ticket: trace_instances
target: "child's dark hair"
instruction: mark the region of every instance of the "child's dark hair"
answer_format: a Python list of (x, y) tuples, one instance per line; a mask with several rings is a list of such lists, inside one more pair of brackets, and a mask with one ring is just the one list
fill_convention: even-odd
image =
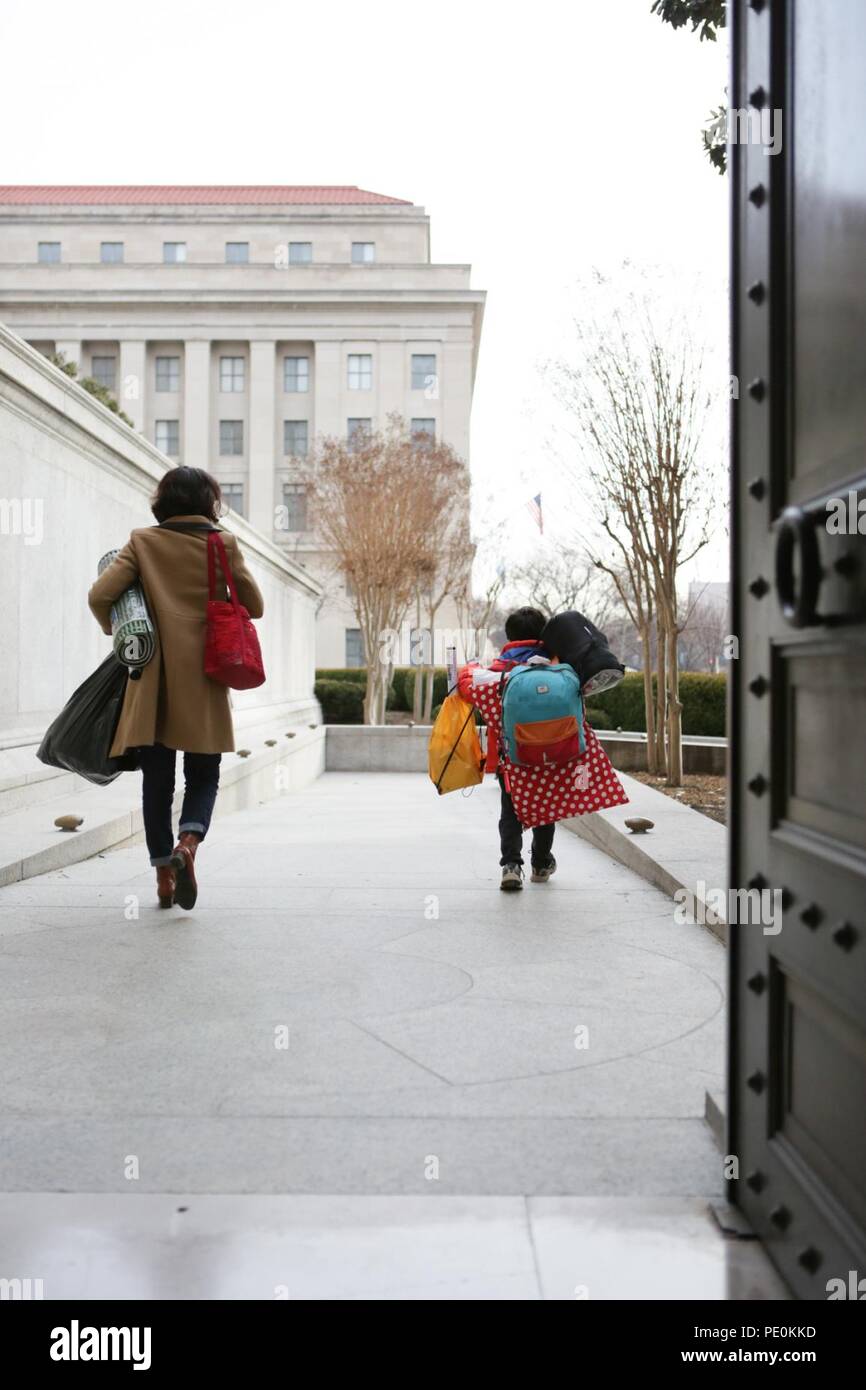
[(509, 615), (505, 622), (505, 633), (508, 641), (516, 641), (522, 639), (538, 639), (547, 622), (545, 615), (535, 608), (529, 607), (522, 607)]

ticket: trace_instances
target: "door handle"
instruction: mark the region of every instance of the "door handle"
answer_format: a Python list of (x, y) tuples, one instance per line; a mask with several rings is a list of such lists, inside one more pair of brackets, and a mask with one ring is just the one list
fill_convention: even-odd
[[(784, 618), (792, 627), (801, 628), (813, 625), (821, 621), (816, 610), (822, 572), (814, 516), (792, 505), (783, 511), (777, 523), (775, 563), (776, 587)], [(795, 570), (795, 555), (799, 556), (799, 574)]]

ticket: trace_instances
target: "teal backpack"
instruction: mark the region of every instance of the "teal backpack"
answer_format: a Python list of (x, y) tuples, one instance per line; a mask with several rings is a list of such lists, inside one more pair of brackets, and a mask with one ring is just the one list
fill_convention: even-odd
[(503, 676), (502, 711), (502, 731), (504, 750), (512, 764), (527, 767), (564, 765), (585, 753), (584, 714), (579, 677), (570, 665), (562, 663), (553, 665), (518, 665)]

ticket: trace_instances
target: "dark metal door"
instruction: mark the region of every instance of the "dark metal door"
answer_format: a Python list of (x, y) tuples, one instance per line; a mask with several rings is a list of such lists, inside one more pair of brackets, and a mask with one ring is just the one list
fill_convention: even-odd
[[(731, 152), (733, 211), (732, 306), (733, 368), (740, 392), (733, 406), (733, 631), (741, 640), (731, 690), (731, 887), (782, 889), (782, 930), (749, 924), (731, 928), (730, 959), (729, 1151), (740, 1163), (734, 1194), (794, 1292), (802, 1298), (827, 1299), (829, 1280), (866, 1276), (866, 388), (866, 3), (862, 0), (733, 0), (731, 104), (741, 113)], [(780, 152), (764, 153), (774, 122), (782, 121)]]

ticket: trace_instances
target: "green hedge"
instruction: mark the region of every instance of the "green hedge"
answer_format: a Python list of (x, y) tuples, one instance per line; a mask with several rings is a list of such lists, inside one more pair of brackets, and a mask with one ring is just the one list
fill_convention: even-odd
[(409, 667), (396, 667), (393, 672), (392, 683), (394, 691), (394, 703), (390, 707), (395, 710), (406, 711), (411, 708), (411, 703), (406, 700), (406, 679), (413, 669)]
[(322, 708), (322, 716), (324, 724), (343, 724), (362, 723), (365, 688), (355, 680), (333, 679), (319, 679), (314, 683), (314, 693)]
[[(339, 679), (317, 679), (314, 685), (314, 693), (321, 706), (324, 724), (362, 723), (364, 699), (366, 694), (366, 678), (363, 684), (355, 680), (345, 680)], [(393, 684), (389, 689), (385, 708), (393, 708), (394, 690)]]
[[(447, 694), (447, 670), (443, 668), (434, 668), (433, 695), (433, 706), (441, 705)], [(415, 668), (409, 668), (406, 673), (404, 683), (404, 690), (407, 710), (412, 710), (413, 706), (416, 676)]]
[[(726, 676), (692, 672), (681, 672), (679, 679), (680, 698), (683, 706), (682, 727), (684, 734), (711, 736), (724, 736), (726, 732)], [(589, 696), (587, 703), (587, 713), (590, 723), (600, 727), (639, 732), (646, 732), (643, 674), (639, 672), (629, 672), (618, 686), (597, 696)], [(610, 725), (597, 724), (595, 717), (596, 711), (609, 717)], [(653, 677), (653, 688), (655, 692), (657, 682)]]
[[(710, 736), (724, 736), (726, 732), (726, 676), (683, 671), (680, 675), (680, 695), (683, 705), (683, 733)], [(645, 732), (643, 677), (640, 672), (629, 672), (617, 687), (587, 700), (587, 714), (590, 724), (597, 728)], [(367, 676), (366, 668), (322, 668), (316, 672), (316, 695), (322, 705), (324, 722), (329, 723), (362, 722)], [(416, 674), (415, 668), (400, 667), (395, 669), (387, 703), (389, 710), (412, 711)], [(434, 675), (433, 706), (435, 715), (447, 692), (447, 671), (436, 667)], [(348, 687), (352, 694), (333, 693), (333, 687)], [(318, 693), (321, 685), (325, 694)]]
[(321, 668), (316, 670), (315, 675), (316, 680), (329, 681), (356, 682), (366, 688), (367, 678), (367, 672), (365, 667), (358, 668)]
[(588, 721), (593, 729), (609, 730), (614, 728), (610, 714), (605, 710), (587, 703), (586, 714)]
[[(316, 680), (357, 683), (366, 691), (367, 671), (365, 667), (358, 668), (320, 668), (315, 672)], [(405, 699), (405, 678), (412, 668), (399, 667), (394, 669), (387, 708), (404, 711), (410, 708)]]

